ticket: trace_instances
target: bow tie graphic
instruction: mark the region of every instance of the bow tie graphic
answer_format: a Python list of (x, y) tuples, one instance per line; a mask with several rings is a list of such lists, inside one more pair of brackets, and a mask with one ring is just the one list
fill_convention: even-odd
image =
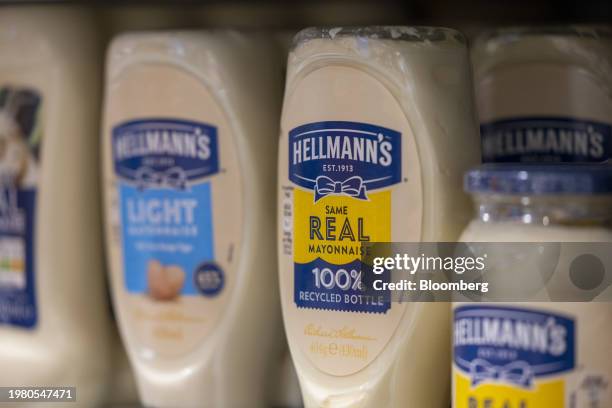
[(472, 387), (480, 383), (489, 380), (493, 380), (512, 384), (527, 388), (531, 387), (534, 375), (530, 365), (524, 361), (518, 361), (510, 363), (504, 366), (495, 366), (484, 360), (480, 359), (475, 359), (470, 365), (470, 376), (472, 379)]
[(366, 187), (361, 177), (355, 176), (349, 178), (343, 181), (335, 181), (328, 177), (324, 176), (318, 176), (315, 181), (315, 189), (314, 187), (315, 196), (314, 200), (315, 202), (324, 197), (330, 195), (345, 195), (363, 200), (367, 200), (366, 191)]
[(141, 189), (156, 187), (167, 187), (182, 190), (186, 189), (186, 176), (184, 171), (178, 167), (174, 167), (167, 170), (159, 172), (147, 167), (143, 167), (138, 170), (136, 174), (136, 180), (138, 188)]

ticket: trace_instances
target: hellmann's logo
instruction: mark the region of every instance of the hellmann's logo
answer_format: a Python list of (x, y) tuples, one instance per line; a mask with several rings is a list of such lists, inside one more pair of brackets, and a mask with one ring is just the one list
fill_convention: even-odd
[(539, 161), (576, 162), (602, 162), (610, 159), (612, 151), (612, 126), (603, 123), (567, 118), (543, 117), (527, 117), (495, 121), (481, 125), (483, 160), (489, 162)]
[(401, 181), (401, 134), (394, 130), (370, 124), (340, 121), (328, 121), (306, 124), (293, 129), (289, 133), (289, 179), (297, 185), (313, 191), (316, 201), (328, 195), (342, 195), (358, 199), (367, 200), (368, 191), (386, 187)]
[(189, 182), (217, 173), (219, 168), (217, 148), (217, 127), (206, 124), (183, 120), (151, 118), (135, 120), (123, 123), (113, 129), (113, 155), (115, 171), (118, 176), (143, 188), (162, 187), (180, 189), (187, 188)]
[(455, 310), (453, 343), (456, 365), (469, 375), (473, 387), (485, 382), (500, 382), (526, 388), (532, 387), (533, 381), (539, 377), (572, 370), (575, 366), (575, 325), (573, 320), (564, 316), (518, 308), (485, 306), (463, 306)]

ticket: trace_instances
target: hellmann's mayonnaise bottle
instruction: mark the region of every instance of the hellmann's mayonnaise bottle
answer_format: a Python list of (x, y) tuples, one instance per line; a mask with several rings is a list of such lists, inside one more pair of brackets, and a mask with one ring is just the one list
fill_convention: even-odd
[(463, 35), (451, 29), (423, 27), (373, 27), (365, 28), (306, 29), (296, 36), (289, 60), (280, 136), (278, 222), (281, 296), (285, 326), (306, 407), (449, 407), (449, 304), (393, 303), (361, 294), (361, 242), (455, 241), (470, 215), (469, 201), (461, 189), (461, 173), (479, 161), (479, 144), (473, 109), (469, 59)]
[(220, 31), (216, 32), (157, 32), (123, 35), (114, 40), (107, 54), (106, 90), (102, 139), (107, 244), (114, 302), (121, 333), (136, 374), (142, 404), (156, 407), (265, 407), (268, 373), (282, 340), (274, 244), (275, 219), (274, 215), (275, 143), (280, 107), (281, 59), (261, 36)]
[(472, 53), (475, 79), (475, 90), (482, 140), (483, 162), (565, 162), (598, 163), (612, 159), (612, 26), (505, 27), (484, 33), (475, 42)]
[[(529, 301), (537, 297), (524, 294), (513, 303), (454, 303), (453, 344), (453, 407), (458, 408), (504, 407), (515, 408), (608, 408), (612, 407), (612, 306), (609, 301), (589, 302), (571, 302)], [(539, 278), (541, 267), (524, 263), (525, 253), (514, 248), (511, 243), (612, 243), (612, 171), (609, 167), (542, 165), (490, 165), (470, 171), (466, 177), (466, 188), (473, 196), (478, 213), (461, 236), (461, 242), (505, 243), (504, 256), (496, 261), (496, 273), (517, 279), (527, 270), (534, 270), (532, 277), (522, 285), (526, 293)], [(588, 267), (573, 270), (579, 257), (560, 256), (558, 271), (542, 286), (550, 291), (551, 284), (562, 287), (564, 293), (582, 295), (597, 291), (605, 286), (605, 264), (599, 262), (599, 270), (592, 269), (598, 262), (591, 262)], [(585, 255), (592, 257), (598, 250), (586, 246)]]
[(34, 6), (11, 7), (3, 6), (0, 10), (0, 387), (74, 387), (74, 402), (65, 394), (64, 404), (76, 407), (98, 407), (105, 401), (110, 367), (110, 319), (104, 279), (101, 236), (97, 135), (100, 96), (98, 75), (101, 71), (97, 37), (91, 12), (78, 8)]

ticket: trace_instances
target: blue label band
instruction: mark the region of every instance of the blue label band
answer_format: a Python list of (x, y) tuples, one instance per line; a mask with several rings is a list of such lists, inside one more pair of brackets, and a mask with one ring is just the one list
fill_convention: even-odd
[(557, 314), (517, 308), (474, 305), (476, 306), (462, 306), (454, 310), (454, 363), (471, 377), (472, 387), (484, 382), (499, 382), (527, 389), (532, 387), (535, 379), (541, 377), (573, 370), (576, 364), (575, 338), (576, 334), (574, 320)]
[[(294, 301), (298, 307), (326, 310), (375, 313), (384, 313), (391, 308), (391, 295), (389, 290), (375, 292), (366, 290), (363, 282), (371, 273), (372, 268), (358, 260), (342, 265), (334, 265), (319, 258), (306, 264), (295, 264), (294, 273)], [(389, 270), (376, 277), (387, 283), (390, 277)]]
[(112, 133), (113, 143), (113, 154), (115, 173), (124, 180), (136, 185), (140, 188), (163, 187), (175, 189), (184, 189), (190, 183), (219, 172), (217, 132), (216, 126), (183, 120), (165, 119), (146, 119), (126, 122), (114, 128)]
[(40, 170), (39, 157), (43, 126), (39, 121), (42, 99), (38, 92), (33, 89), (7, 86), (0, 88), (0, 136), (4, 152), (0, 169), (0, 324), (8, 324), (18, 327), (32, 329), (36, 327), (38, 320), (35, 280), (36, 272), (35, 235), (38, 177)]
[(610, 159), (612, 155), (612, 126), (604, 123), (569, 118), (553, 117), (527, 117), (498, 121), (482, 124), (480, 128), (482, 141), (483, 161), (490, 162), (548, 161), (598, 163)]
[(341, 121), (327, 121), (312, 123), (297, 127), (289, 132), (289, 179), (297, 185), (315, 192), (315, 202), (328, 195), (343, 195), (366, 201), (368, 191), (388, 187), (401, 181), (401, 134), (396, 131), (375, 125)]
[(129, 293), (147, 293), (157, 300), (171, 300), (180, 295), (214, 296), (222, 291), (225, 283), (225, 274), (214, 262), (215, 256), (211, 181), (208, 177), (215, 175), (219, 170), (217, 127), (191, 121), (153, 118), (126, 122), (113, 129), (113, 152), (115, 172), (119, 178), (119, 188), (125, 285)]
[(36, 198), (36, 190), (32, 189), (25, 190), (17, 189), (13, 186), (1, 186), (0, 191), (0, 245), (1, 250), (0, 273), (0, 323), (5, 323), (27, 328), (33, 328), (37, 322), (37, 313), (34, 275), (34, 246)]

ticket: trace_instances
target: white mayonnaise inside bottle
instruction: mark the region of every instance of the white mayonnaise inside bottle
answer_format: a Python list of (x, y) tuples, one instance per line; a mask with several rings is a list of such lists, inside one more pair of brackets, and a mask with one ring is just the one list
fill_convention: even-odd
[(221, 31), (217, 32), (158, 32), (123, 35), (114, 40), (108, 52), (104, 129), (102, 135), (107, 242), (114, 302), (122, 336), (135, 371), (142, 402), (149, 407), (218, 407), (265, 406), (269, 368), (281, 340), (274, 242), (274, 181), (275, 133), (278, 127), (281, 65), (277, 54), (261, 37)]
[(359, 289), (361, 266), (361, 242), (455, 241), (470, 215), (469, 201), (461, 189), (461, 173), (478, 161), (479, 147), (473, 109), (469, 59), (463, 35), (453, 30), (441, 28), (374, 27), (349, 29), (307, 29), (298, 34), (290, 54), (281, 126), (279, 173), (279, 242), (281, 299), (287, 335), (306, 407), (447, 407), (449, 402), (448, 365), (449, 360), (449, 304), (394, 303), (363, 295)]
[(67, 404), (82, 407), (98, 407), (105, 401), (110, 365), (110, 324), (104, 278), (101, 237), (97, 134), (99, 111), (100, 63), (97, 34), (92, 14), (80, 8), (33, 6), (11, 7), (3, 6), (0, 11), (0, 368), (0, 385), (5, 386), (76, 387), (77, 402)]
[[(488, 404), (492, 406), (612, 407), (612, 362), (607, 356), (612, 352), (612, 304), (604, 301), (580, 302), (548, 302), (533, 290), (533, 296), (525, 296), (513, 303), (454, 303), (453, 407), (464, 408)], [(524, 263), (524, 252), (513, 251), (512, 243), (612, 243), (612, 169), (600, 166), (489, 165), (469, 172), (466, 177), (466, 189), (473, 194), (478, 213), (460, 238), (465, 242), (508, 242), (504, 255), (516, 262), (496, 262), (496, 273), (503, 274), (505, 279), (516, 279), (525, 269), (537, 271), (537, 266)], [(571, 267), (571, 258), (561, 254), (559, 263), (568, 258), (568, 265), (561, 264), (544, 286), (544, 293), (554, 285), (571, 294), (596, 300), (610, 295), (605, 270), (602, 275), (588, 266), (579, 277)], [(535, 275), (524, 286), (524, 291), (539, 278)]]

